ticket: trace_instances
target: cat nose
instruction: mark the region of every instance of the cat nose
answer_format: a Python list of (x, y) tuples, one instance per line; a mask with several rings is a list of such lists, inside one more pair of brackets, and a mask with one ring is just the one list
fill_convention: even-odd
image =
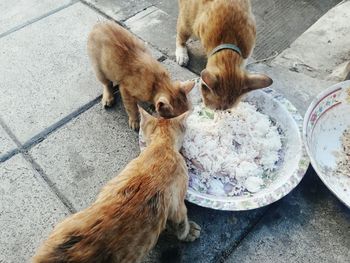
[(221, 110), (221, 111), (226, 109), (222, 106), (219, 107), (217, 107), (216, 110)]

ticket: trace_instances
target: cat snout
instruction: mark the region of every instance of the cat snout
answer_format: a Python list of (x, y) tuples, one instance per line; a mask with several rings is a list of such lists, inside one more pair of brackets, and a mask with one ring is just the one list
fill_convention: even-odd
[(227, 110), (232, 107), (229, 106), (231, 105), (225, 104), (221, 105), (216, 109), (219, 110), (224, 110), (222, 111)]

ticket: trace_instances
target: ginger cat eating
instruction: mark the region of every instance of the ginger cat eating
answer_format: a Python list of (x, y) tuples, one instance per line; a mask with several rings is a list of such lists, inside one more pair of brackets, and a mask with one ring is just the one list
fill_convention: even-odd
[(185, 161), (179, 152), (182, 145), (185, 129), (185, 122), (188, 112), (172, 119), (156, 119), (140, 108), (141, 122), (141, 127), (147, 146), (136, 159), (132, 160), (121, 172), (104, 187), (93, 204), (84, 210), (69, 217), (55, 227), (48, 239), (38, 251), (33, 259), (34, 263), (78, 262), (83, 263), (107, 263), (111, 262), (126, 263), (139, 262), (150, 250), (155, 245), (160, 234), (165, 228), (167, 223), (181, 241), (193, 241), (200, 236), (200, 227), (195, 223), (188, 220), (186, 207), (184, 201), (188, 183), (188, 175)]
[(186, 96), (194, 86), (194, 82), (189, 82), (183, 83), (171, 81), (169, 74), (165, 68), (156, 60), (151, 55), (142, 42), (125, 29), (114, 22), (106, 22), (95, 25), (88, 39), (88, 53), (95, 72), (98, 79), (104, 86), (102, 101), (103, 106), (107, 107), (112, 106), (114, 102), (113, 87), (113, 82), (118, 83), (125, 109), (129, 117), (129, 126), (134, 129), (139, 129), (139, 124), (137, 102), (148, 102), (153, 104), (160, 116), (169, 118), (177, 116), (185, 112), (189, 109), (188, 101)]
[(207, 54), (208, 58), (207, 66), (201, 73), (202, 83), (201, 90), (203, 99), (206, 106), (216, 109), (220, 109), (224, 110), (232, 107), (238, 102), (240, 97), (246, 93), (253, 90), (263, 88), (271, 85), (272, 81), (268, 76), (260, 74), (250, 74), (244, 70), (244, 61), (250, 56), (255, 45), (256, 35), (256, 29), (255, 20), (251, 10), (251, 5), (249, 0), (179, 0), (179, 13), (177, 25), (176, 54), (176, 60), (181, 66), (186, 65), (189, 60), (186, 45), (186, 41), (193, 35), (199, 38)]

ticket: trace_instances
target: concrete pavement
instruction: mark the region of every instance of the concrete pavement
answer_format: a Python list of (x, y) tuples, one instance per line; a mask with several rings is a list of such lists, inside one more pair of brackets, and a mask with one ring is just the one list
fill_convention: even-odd
[[(123, 1), (119, 0), (53, 1), (31, 0), (14, 4), (4, 2), (0, 4), (0, 224), (0, 262), (27, 262), (38, 245), (59, 221), (67, 215), (85, 207), (93, 200), (101, 187), (138, 154), (137, 134), (128, 128), (126, 115), (118, 96), (116, 107), (109, 110), (103, 110), (99, 102), (102, 89), (91, 70), (86, 53), (86, 40), (88, 32), (97, 21), (113, 18), (124, 25), (149, 45), (155, 58), (159, 59), (176, 79), (184, 80), (192, 78), (203, 68), (205, 58), (198, 42), (192, 41), (190, 45), (192, 59), (189, 69), (179, 67), (173, 60), (177, 4), (174, 0)], [(349, 258), (350, 222), (350, 213), (323, 185), (311, 168), (302, 183), (289, 195), (280, 201), (268, 207), (246, 212), (224, 212), (207, 209), (188, 204), (190, 217), (199, 223), (203, 230), (201, 238), (192, 244), (183, 244), (165, 233), (145, 262), (334, 262), (347, 262)], [(255, 58), (260, 58), (276, 49), (283, 50), (338, 1), (288, 1), (283, 5), (281, 1), (268, 1), (264, 6), (261, 2), (253, 1), (260, 32)], [(303, 114), (314, 95), (333, 83), (311, 76), (290, 71), (288, 66), (283, 67), (272, 65), (250, 65), (249, 70), (268, 73), (274, 80), (273, 88), (284, 94)], [(266, 38), (261, 36), (275, 18), (273, 14), (279, 10), (287, 16), (290, 8), (300, 13), (304, 8), (313, 14), (303, 23), (293, 20), (282, 21), (282, 15), (275, 19), (277, 24)], [(280, 44), (277, 36), (282, 36), (285, 30), (291, 31)]]

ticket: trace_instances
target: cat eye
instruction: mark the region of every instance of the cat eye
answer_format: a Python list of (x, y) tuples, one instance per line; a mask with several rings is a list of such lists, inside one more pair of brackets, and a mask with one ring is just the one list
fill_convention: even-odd
[(207, 91), (211, 91), (211, 90), (207, 84), (202, 80), (204, 79), (201, 79), (201, 85), (202, 89), (206, 90)]

